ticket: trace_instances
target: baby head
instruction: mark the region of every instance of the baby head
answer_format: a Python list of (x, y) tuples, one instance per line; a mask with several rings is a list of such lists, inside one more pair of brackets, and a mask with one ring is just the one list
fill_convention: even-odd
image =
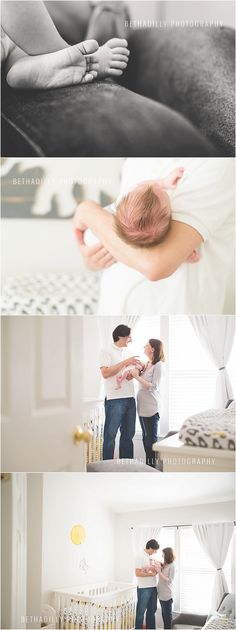
[(169, 196), (159, 185), (155, 180), (150, 180), (140, 184), (120, 201), (116, 209), (115, 222), (116, 230), (121, 239), (136, 246), (150, 246), (159, 244), (167, 232), (170, 226), (171, 214), (171, 208)]

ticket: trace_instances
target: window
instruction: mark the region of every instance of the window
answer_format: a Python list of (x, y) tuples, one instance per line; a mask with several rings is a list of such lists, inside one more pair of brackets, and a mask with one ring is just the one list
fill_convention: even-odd
[(230, 379), (232, 388), (233, 388), (233, 394), (235, 399), (236, 397), (236, 338), (234, 338), (234, 341), (232, 349), (227, 366), (227, 370), (229, 374)]
[(159, 556), (162, 561), (162, 559), (161, 550), (167, 547), (171, 547), (171, 548), (175, 549), (175, 531), (176, 531), (174, 527), (163, 527), (160, 532), (158, 536), (158, 542), (160, 546), (159, 552)]
[(215, 571), (213, 565), (199, 543), (191, 527), (180, 528), (180, 560), (179, 573), (180, 595), (180, 608), (181, 612), (189, 612), (201, 614), (208, 613), (211, 605), (211, 598), (213, 587)]
[[(215, 571), (213, 564), (204, 550), (199, 543), (192, 527), (163, 527), (160, 532), (158, 539), (161, 549), (168, 546), (173, 548), (176, 552), (176, 574), (174, 588), (174, 609), (183, 612), (188, 612), (202, 614), (208, 614), (210, 610), (214, 583)], [(232, 538), (224, 567), (223, 567), (229, 591), (231, 592), (232, 586), (233, 539)]]
[(169, 331), (170, 335), (169, 348), (170, 384), (170, 406), (169, 408), (170, 420), (169, 426), (170, 430), (179, 430), (184, 420), (190, 415), (207, 409), (212, 407), (214, 403), (215, 390), (217, 370), (206, 352), (199, 341), (187, 316), (172, 316), (170, 319)]
[(140, 356), (142, 361), (147, 361), (147, 358), (143, 351), (143, 347), (150, 338), (160, 338), (160, 316), (141, 316), (133, 330), (132, 338), (133, 340), (129, 347), (129, 350), (132, 349), (132, 354)]

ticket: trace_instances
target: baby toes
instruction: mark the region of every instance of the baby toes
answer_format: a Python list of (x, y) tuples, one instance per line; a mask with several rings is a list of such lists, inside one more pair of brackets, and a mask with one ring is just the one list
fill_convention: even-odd
[(113, 67), (109, 69), (108, 74), (111, 76), (121, 76), (123, 74), (123, 70), (117, 68), (113, 68)]
[(124, 70), (127, 66), (127, 62), (121, 61), (119, 61), (115, 59), (112, 62), (112, 68), (122, 69)]
[(113, 53), (113, 58), (117, 61), (124, 61), (127, 65), (128, 61), (128, 57), (124, 55), (115, 53), (114, 51)]
[(112, 49), (113, 54), (119, 54), (126, 57), (127, 58), (129, 57), (130, 53), (129, 49), (120, 47), (117, 47)]
[(97, 72), (91, 71), (90, 73), (86, 73), (82, 79), (81, 83), (88, 83), (92, 82), (97, 75)]
[(109, 40), (108, 39), (107, 43), (111, 48), (115, 48), (118, 47), (122, 48), (126, 48), (128, 47), (128, 43), (127, 40), (118, 38), (113, 38)]

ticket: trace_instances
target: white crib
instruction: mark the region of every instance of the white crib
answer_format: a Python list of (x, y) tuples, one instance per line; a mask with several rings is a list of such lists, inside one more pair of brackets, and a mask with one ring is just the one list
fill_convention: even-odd
[(89, 444), (87, 444), (86, 457), (86, 464), (102, 461), (103, 442), (104, 424), (105, 419), (104, 408), (104, 402), (100, 400), (95, 403), (86, 406), (86, 419), (83, 423), (84, 430), (89, 429), (92, 431), (92, 438)]
[(136, 588), (133, 584), (114, 582), (112, 583), (94, 584), (90, 584), (83, 586), (65, 589), (60, 589), (53, 592), (57, 623), (56, 628), (63, 630), (133, 630), (135, 617)]

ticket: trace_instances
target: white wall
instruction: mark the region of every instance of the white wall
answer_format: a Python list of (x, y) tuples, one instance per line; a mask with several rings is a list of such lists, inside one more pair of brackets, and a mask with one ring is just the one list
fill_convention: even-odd
[[(6, 219), (2, 220), (2, 271), (3, 281), (8, 276), (28, 272), (33, 273), (40, 272), (76, 272), (83, 268), (71, 220), (38, 218), (30, 219)], [(39, 166), (45, 170), (44, 183), (39, 186), (40, 199), (37, 210), (42, 216), (51, 204), (50, 199), (53, 194), (63, 195), (63, 211), (66, 212), (66, 190), (71, 191), (74, 183), (78, 178), (83, 188), (83, 198), (98, 201), (100, 188), (115, 199), (119, 190), (120, 174), (123, 162), (122, 158), (107, 159), (87, 158), (82, 159), (76, 158), (59, 158), (47, 160), (46, 158), (21, 159), (19, 183), (12, 185), (12, 195), (17, 198), (18, 188), (27, 187), (27, 183), (23, 183), (26, 170), (35, 166)], [(6, 176), (11, 181), (11, 173)], [(67, 202), (71, 204), (70, 194)], [(50, 180), (50, 187), (46, 184)]]
[(115, 579), (122, 580), (132, 581), (134, 574), (134, 567), (132, 533), (131, 528), (139, 525), (150, 526), (179, 525), (185, 525), (203, 522), (226, 522), (234, 520), (234, 502), (221, 503), (197, 505), (190, 505), (183, 507), (157, 510), (148, 510), (130, 513), (117, 514), (115, 521), (115, 536), (116, 540), (115, 557)]
[(84, 400), (97, 400), (101, 394), (101, 376), (99, 368), (99, 355), (101, 348), (101, 337), (99, 329), (99, 319), (95, 316), (87, 316), (83, 318), (84, 359), (84, 374), (83, 378), (84, 392)]
[[(114, 579), (114, 559), (113, 554), (114, 550), (113, 517), (103, 505), (101, 495), (94, 497), (94, 493), (90, 494), (85, 475), (64, 474), (44, 474), (43, 511), (43, 553), (42, 584), (43, 602), (51, 603), (49, 593), (54, 589), (94, 582), (105, 581)], [(70, 539), (71, 528), (77, 524), (83, 525), (86, 531), (86, 541), (80, 546), (74, 545)], [(79, 564), (85, 559), (88, 569), (85, 573)]]
[(11, 600), (12, 578), (12, 476), (9, 479), (1, 481), (1, 605), (1, 628), (3, 629), (11, 627)]
[(176, 20), (177, 22), (180, 20), (185, 20), (192, 21), (203, 20), (206, 22), (212, 20), (234, 28), (234, 2), (230, 0), (176, 0), (161, 0), (157, 3), (159, 12), (158, 16), (165, 20)]
[(34, 618), (28, 622), (27, 627), (31, 630), (35, 628), (40, 628), (40, 623), (37, 621), (42, 613), (41, 600), (42, 563), (42, 520), (43, 498), (43, 476), (40, 474), (28, 474), (27, 477), (27, 616)]

